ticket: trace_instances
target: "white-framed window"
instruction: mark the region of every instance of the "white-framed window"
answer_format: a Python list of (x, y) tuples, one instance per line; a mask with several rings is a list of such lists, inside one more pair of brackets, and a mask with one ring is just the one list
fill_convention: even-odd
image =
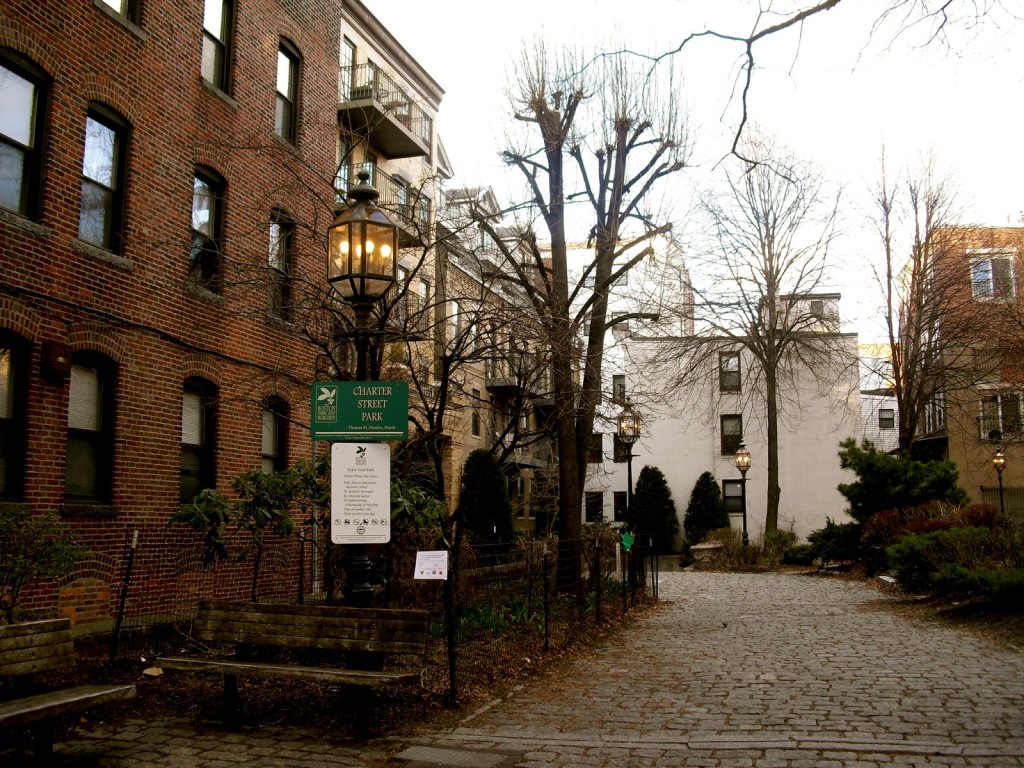
[(448, 334), (450, 343), (456, 340), (461, 330), (461, 326), (460, 307), (457, 301), (452, 300), (448, 302), (449, 315), (448, 316)]
[(1011, 437), (1019, 436), (1021, 431), (1021, 394), (1016, 392), (988, 394), (980, 399), (980, 439), (997, 440)]
[(895, 409), (891, 408), (880, 408), (878, 411), (878, 425), (880, 429), (895, 429)]
[(1013, 299), (1016, 295), (1016, 288), (1014, 254), (1010, 251), (998, 251), (987, 254), (972, 256), (970, 262), (972, 296), (977, 299)]
[(742, 415), (736, 414), (725, 414), (720, 416), (720, 423), (721, 451), (722, 455), (731, 455), (735, 454), (743, 440)]
[(614, 374), (612, 378), (612, 402), (616, 404), (624, 404), (626, 399), (626, 383), (624, 374)]
[(725, 392), (741, 392), (740, 353), (735, 351), (729, 352), (719, 352), (719, 373), (720, 391)]
[(742, 514), (743, 510), (743, 479), (726, 479), (722, 481), (722, 495), (725, 508), (728, 514)]
[(941, 429), (945, 426), (945, 413), (944, 394), (940, 392), (934, 395), (927, 403), (925, 409), (925, 431), (929, 434)]

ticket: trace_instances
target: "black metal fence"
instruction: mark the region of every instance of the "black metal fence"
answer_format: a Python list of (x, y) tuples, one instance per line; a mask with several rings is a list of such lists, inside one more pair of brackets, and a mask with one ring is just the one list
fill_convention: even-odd
[[(658, 571), (656, 558), (645, 557), (638, 545), (626, 552), (618, 538), (606, 530), (583, 539), (572, 549), (581, 553), (579, 583), (568, 589), (557, 584), (558, 541), (522, 539), (500, 544), (466, 544), (449, 553), (449, 579), (418, 579), (414, 573), (417, 547), (384, 545), (368, 548), (378, 577), (373, 603), (393, 607), (415, 607), (431, 612), (434, 639), (423, 684), (434, 694), (456, 702), (463, 687), (485, 685), (529, 671), (623, 617), (631, 608), (657, 596)], [(125, 547), (124, 582), (119, 590), (118, 611), (111, 642), (111, 658), (138, 659), (181, 651), (191, 646), (190, 629), (200, 598), (251, 599), (253, 591), (258, 602), (330, 602), (344, 587), (325, 574), (333, 563), (341, 575), (347, 551), (342, 547), (324, 547), (311, 540), (294, 538), (267, 543), (253, 588), (252, 561), (227, 561), (204, 566), (201, 547), (188, 547), (173, 558), (176, 569), (160, 610), (154, 610), (143, 597), (147, 586), (136, 576), (147, 557), (144, 540)]]

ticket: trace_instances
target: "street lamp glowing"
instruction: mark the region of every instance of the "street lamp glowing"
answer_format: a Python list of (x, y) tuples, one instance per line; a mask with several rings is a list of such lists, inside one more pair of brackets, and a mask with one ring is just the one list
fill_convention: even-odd
[[(380, 194), (369, 182), (369, 173), (359, 172), (359, 184), (348, 191), (348, 198), (355, 202), (339, 212), (328, 231), (328, 282), (339, 295), (350, 304), (354, 315), (354, 340), (356, 352), (356, 381), (366, 381), (373, 377), (369, 364), (370, 319), (374, 303), (384, 297), (397, 280), (398, 226), (375, 204)], [(363, 544), (355, 544), (346, 558), (346, 604), (356, 607), (370, 607), (373, 593), (371, 581), (373, 570)]]
[(623, 408), (618, 417), (617, 433), (621, 442), (629, 446), (633, 445), (638, 439), (640, 435), (640, 420), (628, 397)]
[(384, 296), (397, 279), (398, 227), (375, 203), (380, 194), (369, 182), (369, 174), (364, 171), (359, 174), (359, 184), (348, 191), (348, 197), (355, 201), (352, 206), (344, 209), (338, 214), (328, 231), (329, 243), (328, 281), (344, 299), (354, 304), (376, 301)]
[(992, 461), (993, 466), (997, 473), (998, 481), (998, 490), (1000, 515), (1005, 514), (1004, 494), (1002, 474), (1006, 464), (1005, 456), (1001, 448), (996, 451)]
[(741, 492), (742, 514), (742, 542), (745, 547), (749, 544), (749, 538), (747, 526), (746, 493), (746, 483), (745, 476), (751, 465), (751, 454), (741, 441), (735, 454), (735, 463), (742, 475)]
[(751, 455), (742, 442), (738, 448), (735, 455), (735, 462), (736, 466), (744, 477), (751, 465)]

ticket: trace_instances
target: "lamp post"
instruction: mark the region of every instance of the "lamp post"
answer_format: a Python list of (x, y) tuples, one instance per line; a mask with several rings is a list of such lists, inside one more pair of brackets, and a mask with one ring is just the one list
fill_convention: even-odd
[(638, 414), (634, 410), (629, 398), (627, 396), (625, 404), (618, 418), (617, 432), (619, 439), (626, 447), (627, 470), (627, 513), (631, 506), (633, 492), (632, 469), (632, 447), (638, 439), (640, 434), (640, 423)]
[(741, 491), (742, 517), (742, 540), (744, 547), (749, 544), (747, 525), (746, 481), (746, 474), (751, 465), (751, 455), (742, 442), (741, 442), (737, 449), (735, 456), (735, 463), (742, 476)]
[[(356, 381), (370, 381), (368, 359), (370, 333), (369, 322), (374, 304), (385, 296), (397, 279), (398, 227), (375, 203), (380, 194), (369, 182), (369, 174), (365, 171), (358, 174), (359, 184), (348, 191), (348, 197), (355, 202), (339, 212), (329, 229), (328, 283), (351, 306), (355, 317)], [(347, 606), (369, 607), (373, 590), (370, 581), (372, 570), (364, 545), (354, 545), (347, 558), (345, 597)]]
[(1000, 514), (1004, 514), (1004, 498), (1002, 474), (1005, 467), (1006, 461), (1004, 453), (1000, 447), (996, 452), (992, 460), (993, 466), (997, 474), (998, 480), (999, 504)]

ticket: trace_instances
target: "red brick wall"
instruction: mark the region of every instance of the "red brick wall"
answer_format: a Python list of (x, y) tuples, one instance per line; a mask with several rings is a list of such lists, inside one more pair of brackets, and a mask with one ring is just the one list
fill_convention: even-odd
[[(53, 78), (47, 118), (39, 227), (22, 224), (11, 214), (0, 218), (0, 324), (32, 342), (27, 419), (27, 503), (35, 513), (61, 509), (63, 505), (68, 381), (42, 376), (41, 344), (50, 341), (104, 353), (117, 363), (114, 495), (115, 517), (79, 515), (65, 520), (89, 545), (91, 557), (61, 584), (39, 585), (29, 596), (28, 608), (94, 618), (117, 605), (131, 530), (142, 532), (130, 602), (138, 610), (161, 610), (180, 588), (182, 551), (194, 552), (196, 537), (182, 526), (167, 526), (178, 502), (182, 386), (189, 376), (202, 376), (217, 386), (217, 487), (227, 493), (232, 477), (260, 466), (260, 401), (274, 393), (290, 403), (289, 461), (310, 455), (308, 400), (316, 350), (302, 338), (303, 316), (290, 329), (266, 318), (266, 287), (258, 269), (266, 264), (270, 209), (285, 208), (297, 221), (296, 293), (313, 301), (325, 288), (325, 232), (331, 220), (337, 132), (338, 2), (323, 0), (237, 2), (232, 90), (229, 98), (200, 83), (203, 1), (142, 2), (141, 37), (89, 1), (68, 3), (13, 0), (4, 4), (0, 44), (32, 60)], [(86, 111), (91, 100), (103, 102), (130, 121), (123, 252), (115, 259), (100, 258), (76, 243)], [(209, 164), (227, 180), (223, 292), (218, 300), (190, 289), (187, 274), (194, 165)], [(289, 38), (303, 54), (298, 149), (286, 146), (273, 135), (278, 37)], [(247, 596), (249, 565), (239, 564), (217, 589), (224, 596)]]

